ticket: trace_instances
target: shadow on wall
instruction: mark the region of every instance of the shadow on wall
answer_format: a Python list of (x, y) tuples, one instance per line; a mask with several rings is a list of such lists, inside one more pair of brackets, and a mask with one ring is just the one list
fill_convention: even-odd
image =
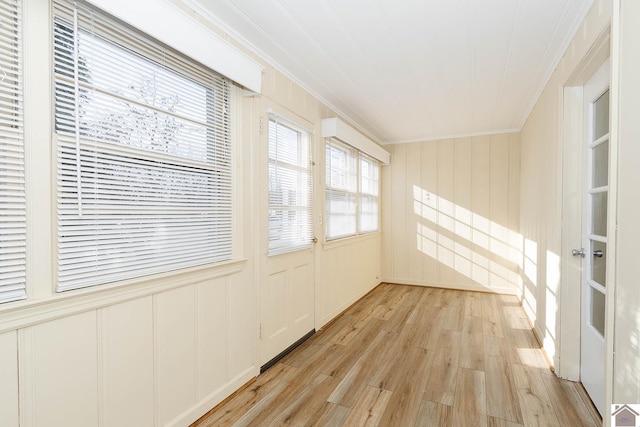
[[(538, 244), (534, 241), (524, 238), (521, 234), (434, 194), (417, 185), (413, 185), (413, 202), (414, 212), (419, 218), (416, 224), (416, 246), (418, 251), (490, 291), (510, 291), (520, 295), (526, 313), (542, 334), (543, 344), (550, 357), (554, 357), (556, 342), (556, 321), (557, 293), (560, 277), (560, 257), (547, 250), (546, 263), (546, 307), (551, 308), (541, 313), (537, 304), (539, 283), (538, 278), (539, 265)], [(442, 230), (449, 231), (453, 238), (443, 235)]]
[[(490, 290), (509, 290), (519, 293), (522, 289), (522, 280), (519, 272), (523, 269), (523, 242), (520, 234), (434, 194), (414, 184), (413, 193), (414, 213), (418, 215), (416, 239), (417, 250), (469, 279), (474, 283)], [(453, 234), (453, 239), (444, 235), (440, 230), (446, 230)]]
[[(519, 233), (437, 195), (417, 185), (413, 185), (413, 211), (418, 217), (416, 224), (416, 247), (418, 251), (459, 274), (471, 282), (490, 291), (513, 292), (520, 296), (524, 310), (535, 325), (550, 358), (555, 357), (556, 345), (557, 292), (560, 280), (560, 256), (547, 250), (546, 256), (539, 254), (539, 245), (535, 241), (525, 238)], [(546, 270), (546, 275), (541, 282), (538, 274)], [(540, 298), (545, 298), (546, 304), (536, 304)], [(540, 286), (544, 286), (545, 296), (541, 294)]]

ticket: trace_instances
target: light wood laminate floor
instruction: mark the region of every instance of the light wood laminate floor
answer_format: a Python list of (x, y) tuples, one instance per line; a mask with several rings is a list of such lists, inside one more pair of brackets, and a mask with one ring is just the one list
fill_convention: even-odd
[(516, 297), (493, 294), (382, 284), (264, 373), (236, 396), (198, 421), (197, 426), (393, 426), (486, 426), (600, 426), (601, 422), (581, 384), (558, 379), (551, 371)]

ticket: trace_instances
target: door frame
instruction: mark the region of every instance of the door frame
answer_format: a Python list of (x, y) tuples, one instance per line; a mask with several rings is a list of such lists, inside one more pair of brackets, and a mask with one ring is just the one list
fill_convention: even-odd
[[(268, 174), (268, 167), (265, 161), (264, 151), (269, 137), (269, 120), (270, 116), (278, 117), (309, 133), (310, 154), (313, 161), (316, 162), (317, 130), (316, 123), (292, 111), (285, 106), (265, 96), (254, 98), (254, 114), (257, 124), (255, 128), (254, 161), (253, 171), (255, 188), (254, 193), (254, 242), (256, 297), (256, 364), (261, 367), (273, 360), (272, 356), (266, 356), (262, 335), (263, 322), (264, 280), (266, 276), (265, 264), (268, 250), (268, 222), (266, 221), (268, 208), (268, 190), (264, 189)], [(299, 251), (310, 251), (310, 262), (313, 266), (312, 283), (312, 289), (313, 300), (311, 318), (313, 332), (317, 327), (317, 276), (318, 264), (317, 257), (318, 247), (314, 242), (310, 248)], [(312, 187), (312, 235), (317, 235), (316, 213), (318, 208), (316, 195), (318, 191), (317, 172), (318, 167), (311, 167)], [(285, 352), (310, 333), (306, 333), (288, 347), (282, 348), (280, 352)], [(273, 256), (278, 257), (295, 256), (298, 251), (290, 253), (285, 253)]]
[[(558, 316), (559, 321), (557, 351), (554, 360), (557, 376), (574, 381), (580, 381), (580, 346), (581, 304), (574, 303), (581, 300), (581, 285), (582, 279), (581, 258), (572, 256), (570, 250), (582, 247), (582, 227), (584, 142), (586, 135), (584, 135), (583, 90), (584, 85), (612, 53), (611, 42), (611, 28), (609, 24), (599, 36), (572, 74), (562, 86), (562, 143), (560, 148), (561, 166), (561, 204), (562, 208), (561, 255), (561, 273), (562, 281), (559, 291)], [(611, 58), (610, 97), (610, 127), (608, 217), (607, 234), (609, 241), (607, 245), (607, 303), (605, 317), (605, 411), (610, 407), (612, 400), (614, 316), (616, 260), (617, 153), (618, 141), (614, 62), (616, 58)], [(602, 420), (606, 422), (608, 414), (604, 413)]]

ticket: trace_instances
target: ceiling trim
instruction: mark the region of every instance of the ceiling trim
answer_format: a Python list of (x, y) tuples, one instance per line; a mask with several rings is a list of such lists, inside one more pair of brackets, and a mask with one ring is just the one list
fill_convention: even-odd
[(504, 134), (511, 133), (517, 133), (521, 131), (521, 128), (515, 128), (513, 129), (506, 129), (467, 133), (461, 134), (441, 136), (422, 138), (418, 138), (406, 140), (393, 141), (385, 142), (381, 145), (390, 145), (403, 144), (432, 141), (474, 137), (483, 136)]
[[(139, 0), (135, 2), (127, 0), (87, 0), (92, 4), (107, 12), (149, 35), (183, 53), (199, 62), (245, 87), (254, 93), (260, 93), (262, 80), (262, 65), (180, 9), (174, 4), (168, 1), (148, 0)], [(154, 9), (154, 14), (147, 14), (143, 12)], [(192, 42), (197, 39), (199, 43)]]
[[(382, 141), (350, 116), (318, 93), (290, 72), (278, 62), (245, 38), (222, 20), (193, 0), (176, 0), (181, 2), (215, 26), (229, 35), (239, 43), (252, 52), (259, 58), (289, 79), (326, 106), (366, 136), (382, 146)], [(277, 44), (259, 25), (253, 25), (258, 30), (275, 45)], [(234, 8), (238, 14), (246, 15), (240, 10)], [(225, 4), (233, 7), (229, 2), (225, 1)], [(302, 64), (301, 67), (306, 68)]]
[(519, 126), (520, 130), (525, 124), (539, 100), (544, 90), (550, 82), (551, 78), (564, 56), (566, 55), (568, 47), (575, 37), (581, 25), (588, 15), (590, 9), (597, 6), (597, 2), (593, 0), (590, 4), (583, 6), (576, 15), (576, 18), (570, 28), (570, 29), (553, 59), (550, 63), (551, 65), (545, 74), (534, 94), (527, 109), (524, 110), (524, 113), (519, 122)]

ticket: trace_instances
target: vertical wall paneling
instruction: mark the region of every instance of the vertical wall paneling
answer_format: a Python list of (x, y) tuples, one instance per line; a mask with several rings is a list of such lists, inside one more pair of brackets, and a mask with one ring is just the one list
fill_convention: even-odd
[(438, 281), (439, 273), (439, 264), (437, 260), (438, 247), (437, 240), (437, 229), (438, 225), (437, 216), (437, 202), (438, 170), (437, 166), (438, 162), (438, 151), (436, 142), (421, 144), (421, 180), (418, 197), (421, 211), (418, 225), (421, 242), (419, 246), (419, 250), (422, 256), (423, 270), (423, 279), (426, 283)]
[(438, 202), (437, 208), (438, 212), (437, 218), (438, 222), (438, 260), (440, 264), (440, 273), (439, 282), (446, 284), (454, 284), (456, 279), (455, 264), (455, 254), (454, 235), (455, 225), (454, 186), (454, 179), (456, 171), (454, 159), (455, 140), (447, 140), (445, 141), (438, 141), (438, 184), (437, 192)]
[(472, 280), (483, 286), (489, 286), (490, 282), (490, 224), (488, 220), (491, 216), (490, 203), (491, 176), (487, 171), (491, 170), (491, 143), (490, 138), (473, 138), (471, 167), (472, 171), (471, 184), (472, 234), (473, 247)]
[(453, 210), (454, 218), (454, 267), (456, 274), (455, 283), (463, 283), (472, 277), (472, 266), (471, 227), (472, 221), (471, 198), (471, 138), (456, 139), (454, 145), (455, 170), (454, 183), (454, 206)]
[(8, 426), (17, 426), (19, 421), (19, 400), (18, 377), (18, 362), (17, 333), (12, 331), (0, 334), (0, 420)]
[[(613, 401), (608, 403), (633, 402), (640, 402), (640, 311), (640, 287), (637, 282), (640, 275), (640, 264), (637, 256), (638, 239), (640, 235), (640, 201), (638, 194), (640, 147), (638, 143), (640, 104), (638, 96), (640, 89), (640, 62), (637, 52), (637, 47), (640, 42), (640, 29), (637, 24), (640, 14), (640, 4), (631, 0), (624, 0), (620, 2), (621, 13), (614, 14), (614, 40), (619, 46), (619, 75), (612, 79), (612, 95), (619, 99), (618, 127), (619, 131), (618, 180), (618, 224), (619, 228), (616, 252), (618, 263), (616, 274), (615, 301), (608, 301), (610, 307), (615, 306), (615, 360), (613, 376)], [(616, 49), (611, 59), (616, 60)], [(615, 111), (612, 116), (612, 120), (616, 119)]]
[[(394, 221), (393, 215), (394, 211), (391, 203), (393, 195), (392, 169), (386, 165), (381, 168), (381, 198), (382, 202), (380, 207), (381, 209), (381, 229), (387, 231), (382, 233), (381, 264), (381, 269), (382, 277), (393, 277), (393, 269), (392, 265), (393, 261), (392, 254), (392, 228)], [(392, 159), (395, 159), (395, 150), (396, 144), (385, 147), (390, 153)]]
[(509, 135), (502, 134), (492, 136), (491, 147), (491, 180), (490, 205), (491, 219), (490, 232), (491, 240), (490, 244), (491, 260), (491, 273), (490, 282), (493, 287), (509, 287), (513, 282), (509, 265), (511, 257), (509, 243), (510, 231), (508, 227), (509, 221)]
[(420, 195), (421, 173), (420, 163), (422, 158), (421, 151), (421, 144), (418, 143), (406, 144), (405, 157), (406, 182), (404, 186), (405, 198), (405, 203), (413, 208), (409, 216), (409, 220), (404, 223), (405, 231), (407, 238), (406, 244), (412, 249), (407, 252), (408, 273), (410, 277), (417, 277), (423, 280), (423, 268), (422, 257), (419, 250), (419, 237), (417, 226), (420, 221), (419, 214), (420, 210), (420, 202), (416, 196)]
[(157, 416), (156, 425), (164, 425), (181, 415), (184, 411), (196, 403), (196, 313), (196, 286), (192, 285), (180, 288), (155, 295), (155, 348), (157, 368), (156, 372)]
[(228, 365), (230, 381), (241, 381), (239, 386), (258, 373), (255, 355), (256, 341), (258, 336), (257, 329), (256, 309), (254, 303), (256, 290), (252, 281), (252, 275), (246, 271), (235, 276), (226, 278), (228, 313), (228, 340)]
[(384, 208), (391, 221), (383, 221), (384, 250), (383, 265), (387, 266), (383, 280), (391, 282), (519, 293), (518, 261), (521, 256), (521, 248), (510, 241), (519, 233), (517, 218), (511, 212), (518, 211), (519, 195), (519, 157), (519, 134), (502, 134), (407, 144), (394, 145), (391, 163), (384, 172)]
[[(563, 196), (560, 170), (563, 163), (561, 156), (563, 148), (563, 120), (570, 120), (570, 115), (563, 116), (563, 98), (565, 93), (563, 86), (576, 77), (576, 72), (585, 65), (590, 50), (603, 34), (607, 32), (611, 22), (612, 1), (596, 0), (529, 115), (520, 133), (520, 192), (519, 219), (521, 236), (513, 236), (516, 240), (520, 239), (523, 248), (522, 269), (522, 302), (526, 313), (534, 325), (537, 334), (543, 342), (543, 347), (552, 361), (557, 365), (556, 340), (562, 336), (562, 331), (573, 330), (576, 319), (558, 315), (559, 306), (570, 305), (578, 298), (575, 289), (571, 291), (564, 287), (570, 284), (568, 277), (561, 277), (560, 261), (567, 256), (566, 250), (561, 253), (562, 243)], [(560, 375), (576, 380), (574, 367), (564, 371), (561, 363)], [(560, 349), (566, 361), (572, 352), (565, 353), (561, 345)], [(565, 296), (563, 300), (558, 300), (558, 294)], [(561, 326), (558, 320), (564, 320), (565, 325)]]
[(100, 411), (103, 426), (122, 426), (126, 425), (145, 426), (152, 426), (154, 421), (153, 392), (153, 322), (152, 297), (146, 297), (98, 310), (100, 375), (102, 385), (101, 392), (102, 407)]
[[(392, 206), (407, 206), (408, 210), (412, 207), (411, 199), (407, 200), (407, 190), (406, 163), (407, 145), (403, 144), (394, 147), (394, 162), (399, 166), (392, 168), (392, 185), (390, 197), (390, 202)], [(392, 251), (392, 273), (395, 277), (399, 275), (407, 275), (408, 271), (408, 257), (407, 251), (413, 248), (410, 238), (406, 233), (406, 223), (409, 219), (405, 217), (397, 217), (392, 213), (393, 219), (390, 231), (395, 239), (399, 240), (399, 250)]]
[(96, 311), (90, 311), (26, 328), (19, 331), (19, 340), (21, 382), (21, 425), (28, 427), (44, 425), (49, 426), (79, 427), (98, 425), (98, 383), (97, 332)]
[(198, 364), (197, 368), (198, 382), (198, 391), (197, 400), (201, 401), (225, 385), (229, 379), (228, 366), (229, 362), (228, 309), (228, 292), (226, 284), (226, 278), (219, 278), (198, 284), (197, 315), (197, 340)]

